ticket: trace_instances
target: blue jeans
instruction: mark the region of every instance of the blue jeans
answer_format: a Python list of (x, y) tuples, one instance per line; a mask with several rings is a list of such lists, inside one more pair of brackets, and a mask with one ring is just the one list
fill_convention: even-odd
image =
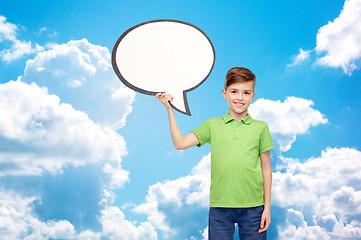
[(266, 232), (258, 233), (260, 227), (261, 219), (264, 208), (263, 204), (262, 206), (246, 208), (225, 208), (211, 207), (209, 211), (209, 227), (208, 231), (209, 235), (209, 240), (234, 240), (235, 224), (236, 223), (238, 224), (239, 238), (241, 240), (266, 240)]

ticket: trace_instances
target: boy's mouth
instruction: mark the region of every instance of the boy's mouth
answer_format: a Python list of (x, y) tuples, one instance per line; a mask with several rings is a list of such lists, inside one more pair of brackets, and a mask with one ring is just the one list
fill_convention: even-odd
[(235, 102), (234, 101), (235, 105), (240, 106), (246, 105), (243, 103)]

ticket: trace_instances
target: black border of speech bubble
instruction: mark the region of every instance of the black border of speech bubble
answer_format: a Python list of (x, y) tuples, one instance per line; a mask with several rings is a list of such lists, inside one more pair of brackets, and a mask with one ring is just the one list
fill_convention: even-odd
[(184, 114), (191, 116), (191, 114), (189, 108), (186, 93), (193, 90), (200, 86), (209, 76), (211, 72), (213, 69), (215, 62), (215, 52), (214, 47), (210, 39), (209, 38), (201, 29), (194, 25), (187, 22), (177, 20), (167, 19), (161, 19), (157, 20), (153, 20), (141, 23), (130, 28), (121, 35), (115, 44), (112, 51), (112, 55), (111, 59), (113, 68), (116, 74), (123, 84), (124, 84), (128, 87), (137, 92), (149, 95), (156, 95), (157, 92), (153, 92), (142, 89), (137, 87), (133, 85), (124, 78), (120, 72), (117, 66), (116, 61), (116, 54), (119, 44), (126, 35), (133, 30), (143, 25), (156, 22), (174, 22), (184, 24), (192, 27), (198, 30), (199, 31), (206, 37), (210, 44), (212, 48), (213, 52), (213, 63), (211, 68), (209, 72), (205, 78), (195, 86), (191, 88), (187, 89), (183, 91), (183, 95), (184, 103), (186, 111), (185, 112), (178, 109), (171, 103), (169, 104), (173, 107), (172, 108)]

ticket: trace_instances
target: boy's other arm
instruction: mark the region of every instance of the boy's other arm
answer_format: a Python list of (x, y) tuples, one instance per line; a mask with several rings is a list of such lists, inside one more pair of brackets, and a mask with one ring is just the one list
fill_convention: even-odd
[(172, 140), (174, 145), (177, 150), (181, 150), (189, 148), (198, 144), (199, 144), (198, 138), (196, 137), (194, 133), (190, 133), (184, 137), (181, 133), (177, 125), (175, 117), (173, 108), (170, 106), (169, 102), (173, 101), (173, 96), (169, 94), (161, 93), (157, 93), (154, 97), (158, 98), (161, 103), (166, 107), (168, 114), (170, 129)]
[(264, 199), (265, 203), (264, 210), (261, 221), (259, 232), (261, 232), (266, 231), (271, 222), (270, 210), (271, 198), (272, 173), (271, 165), (270, 160), (270, 152), (269, 150), (260, 154), (261, 164), (263, 179)]

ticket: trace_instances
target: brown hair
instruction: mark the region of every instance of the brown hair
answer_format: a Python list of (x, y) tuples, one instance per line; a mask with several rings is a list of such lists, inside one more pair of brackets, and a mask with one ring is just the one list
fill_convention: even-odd
[(226, 91), (228, 87), (228, 86), (234, 83), (239, 82), (244, 82), (253, 81), (253, 91), (255, 88), (255, 83), (256, 77), (253, 73), (253, 72), (246, 68), (242, 67), (236, 67), (232, 68), (227, 72), (226, 77), (224, 88)]

